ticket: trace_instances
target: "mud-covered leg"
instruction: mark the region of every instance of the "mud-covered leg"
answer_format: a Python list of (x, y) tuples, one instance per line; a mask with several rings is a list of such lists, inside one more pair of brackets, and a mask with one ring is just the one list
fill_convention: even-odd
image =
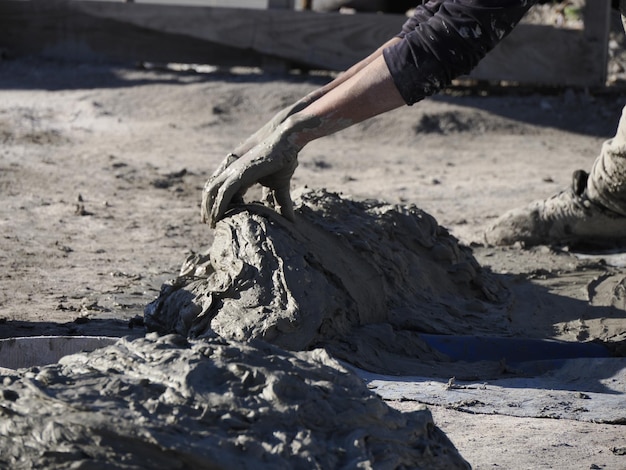
[(594, 162), (587, 183), (587, 192), (590, 198), (616, 213), (626, 216), (626, 107), (624, 107), (615, 137), (603, 143), (601, 154)]
[(579, 170), (574, 172), (571, 187), (545, 200), (536, 201), (525, 207), (512, 210), (500, 217), (485, 233), (485, 242), (495, 245), (508, 245), (519, 242), (529, 246), (541, 244), (563, 244), (575, 242), (586, 242), (626, 240), (626, 106), (622, 114), (615, 137), (605, 142), (589, 173)]
[[(579, 169), (574, 172), (571, 187), (545, 200), (536, 201), (524, 208), (515, 209), (501, 216), (485, 233), (485, 242), (495, 245), (508, 245), (520, 242), (529, 245), (592, 241), (626, 240), (626, 107), (624, 107), (615, 136), (603, 144), (600, 155), (596, 159), (589, 174)], [(626, 31), (626, 0), (620, 0), (621, 16)]]

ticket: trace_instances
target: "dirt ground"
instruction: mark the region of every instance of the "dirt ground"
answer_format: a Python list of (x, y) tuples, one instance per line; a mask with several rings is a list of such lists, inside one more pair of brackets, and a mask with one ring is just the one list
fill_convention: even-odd
[[(0, 63), (0, 337), (62, 334), (111, 335), (143, 335), (140, 323), (144, 306), (155, 298), (162, 283), (176, 275), (189, 250), (201, 251), (212, 243), (212, 231), (199, 220), (200, 191), (211, 172), (231, 149), (281, 108), (328, 80), (326, 76), (264, 75), (252, 70), (200, 72), (157, 68), (127, 68), (21, 59)], [(488, 90), (456, 88), (409, 108), (404, 108), (309, 145), (302, 153), (293, 186), (323, 187), (357, 199), (373, 198), (396, 203), (412, 203), (432, 214), (464, 244), (472, 246), (477, 260), (511, 282), (520, 297), (513, 321), (524, 335), (577, 341), (597, 339), (622, 348), (626, 337), (626, 308), (620, 288), (625, 268), (606, 264), (601, 257), (583, 260), (568, 251), (543, 247), (532, 249), (487, 247), (482, 242), (483, 229), (506, 210), (549, 195), (568, 185), (573, 169), (588, 169), (604, 141), (614, 132), (626, 95), (616, 90), (593, 93), (582, 90)], [(474, 468), (626, 469), (626, 434), (624, 426), (556, 420), (470, 414), (432, 406), (435, 420)], [(411, 409), (413, 402), (390, 403), (400, 409)]]

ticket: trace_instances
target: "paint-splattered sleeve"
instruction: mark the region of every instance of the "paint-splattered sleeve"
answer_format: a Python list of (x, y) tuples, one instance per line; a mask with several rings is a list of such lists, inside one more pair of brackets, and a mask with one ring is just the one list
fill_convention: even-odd
[(384, 50), (384, 57), (396, 85), (406, 103), (411, 105), (427, 96), (434, 94), (460, 75), (469, 73), (490, 50), (511, 31), (533, 4), (535, 0), (431, 0), (416, 8), (414, 15), (404, 24), (399, 36), (403, 40)]

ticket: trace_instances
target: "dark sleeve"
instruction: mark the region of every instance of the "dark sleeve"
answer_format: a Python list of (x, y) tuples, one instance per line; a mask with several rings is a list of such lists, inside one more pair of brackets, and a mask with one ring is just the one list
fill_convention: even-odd
[(511, 31), (535, 2), (531, 0), (431, 0), (416, 8), (414, 15), (403, 25), (402, 31), (398, 35), (402, 40), (398, 43), (385, 49), (383, 54), (396, 86), (407, 104), (411, 105), (427, 96), (432, 95), (446, 86), (457, 76), (469, 73), (488, 52)]

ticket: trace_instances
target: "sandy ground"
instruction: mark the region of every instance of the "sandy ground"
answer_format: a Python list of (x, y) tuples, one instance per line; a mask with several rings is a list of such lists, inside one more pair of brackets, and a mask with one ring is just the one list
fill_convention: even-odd
[[(145, 305), (155, 298), (162, 282), (175, 276), (189, 250), (202, 250), (211, 244), (213, 232), (199, 221), (200, 193), (206, 179), (228, 151), (278, 110), (325, 81), (327, 77), (261, 75), (253, 71), (202, 73), (23, 60), (0, 62), (0, 337), (60, 334), (143, 335), (139, 322)], [(552, 92), (506, 92), (455, 89), (409, 108), (402, 109), (312, 144), (303, 150), (293, 186), (323, 187), (356, 198), (373, 198), (392, 202), (413, 203), (432, 214), (464, 244), (473, 246), (476, 259), (510, 282), (520, 296), (512, 320), (526, 336), (581, 340), (598, 339), (622, 348), (626, 339), (623, 269), (597, 260), (580, 260), (567, 251), (547, 248), (495, 248), (482, 245), (484, 227), (506, 210), (549, 195), (568, 185), (573, 169), (589, 168), (603, 141), (613, 134), (625, 97), (616, 91), (593, 94), (575, 89)], [(624, 427), (571, 421), (474, 415), (433, 406), (435, 420), (475, 468), (626, 469), (626, 433)], [(401, 409), (411, 409), (413, 402), (391, 403)]]

